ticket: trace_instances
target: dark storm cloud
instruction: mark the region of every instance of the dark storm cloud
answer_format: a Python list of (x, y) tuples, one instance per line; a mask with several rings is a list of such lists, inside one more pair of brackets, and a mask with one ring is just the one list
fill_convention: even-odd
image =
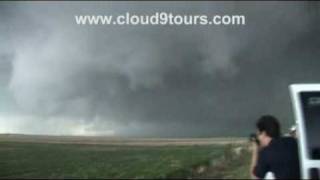
[[(55, 117), (90, 122), (96, 122), (91, 128), (102, 131), (111, 125), (102, 122), (110, 122), (118, 135), (163, 136), (198, 136), (247, 134), (256, 118), (262, 114), (271, 113), (280, 117), (285, 124), (293, 122), (287, 86), (295, 82), (316, 82), (320, 80), (319, 62), (320, 52), (319, 26), (316, 22), (319, 18), (319, 7), (318, 3), (302, 2), (243, 2), (239, 3), (227, 2), (185, 2), (177, 3), (166, 2), (114, 3), (108, 2), (82, 3), (25, 3), (21, 2), (1, 7), (7, 11), (1, 12), (1, 34), (5, 34), (5, 41), (0, 42), (1, 48), (7, 44), (6, 52), (1, 52), (0, 58), (7, 59), (10, 54), (13, 71), (11, 72), (10, 89), (20, 107), (25, 111), (37, 116), (49, 118)], [(246, 26), (241, 26), (110, 26), (76, 26), (73, 15), (82, 14), (118, 14), (128, 12), (135, 13), (147, 13), (162, 12), (201, 14), (246, 14)]]

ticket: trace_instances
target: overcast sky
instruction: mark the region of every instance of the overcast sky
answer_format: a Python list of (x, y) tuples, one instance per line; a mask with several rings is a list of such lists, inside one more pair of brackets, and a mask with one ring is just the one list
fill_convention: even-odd
[[(158, 137), (191, 137), (247, 135), (254, 130), (254, 123), (258, 117), (264, 114), (272, 114), (279, 118), (285, 128), (294, 123), (289, 96), (288, 85), (292, 83), (320, 83), (320, 5), (316, 2), (134, 2), (0, 2), (0, 133), (100, 135)], [(242, 14), (246, 16), (246, 26), (80, 26), (75, 24), (74, 15), (113, 15), (125, 13), (150, 14), (162, 11), (166, 12), (192, 14)]]

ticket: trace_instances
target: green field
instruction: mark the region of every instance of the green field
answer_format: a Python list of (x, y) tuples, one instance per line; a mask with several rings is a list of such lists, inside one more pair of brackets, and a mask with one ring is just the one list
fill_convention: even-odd
[(0, 178), (99, 178), (195, 178), (199, 177), (208, 178), (248, 178), (249, 156), (249, 152), (245, 149), (240, 155), (234, 154), (233, 149), (240, 145), (208, 145), (176, 146), (125, 146), (103, 145), (69, 144), (38, 143), (16, 142), (0, 142)]

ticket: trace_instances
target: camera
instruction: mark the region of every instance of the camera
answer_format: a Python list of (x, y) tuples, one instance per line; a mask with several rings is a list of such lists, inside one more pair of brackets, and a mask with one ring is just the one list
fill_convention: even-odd
[(256, 143), (259, 145), (260, 143), (255, 133), (251, 133), (249, 137), (249, 141), (251, 142), (255, 142)]

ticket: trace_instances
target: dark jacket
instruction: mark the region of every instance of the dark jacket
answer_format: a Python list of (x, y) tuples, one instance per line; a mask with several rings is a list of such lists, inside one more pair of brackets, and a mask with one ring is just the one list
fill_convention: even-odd
[(259, 178), (264, 178), (267, 172), (272, 172), (275, 176), (275, 178), (280, 179), (300, 179), (300, 167), (298, 149), (297, 142), (295, 138), (289, 137), (281, 137), (283, 138), (272, 139), (268, 146), (265, 147), (259, 151), (257, 164), (254, 170), (254, 174)]

